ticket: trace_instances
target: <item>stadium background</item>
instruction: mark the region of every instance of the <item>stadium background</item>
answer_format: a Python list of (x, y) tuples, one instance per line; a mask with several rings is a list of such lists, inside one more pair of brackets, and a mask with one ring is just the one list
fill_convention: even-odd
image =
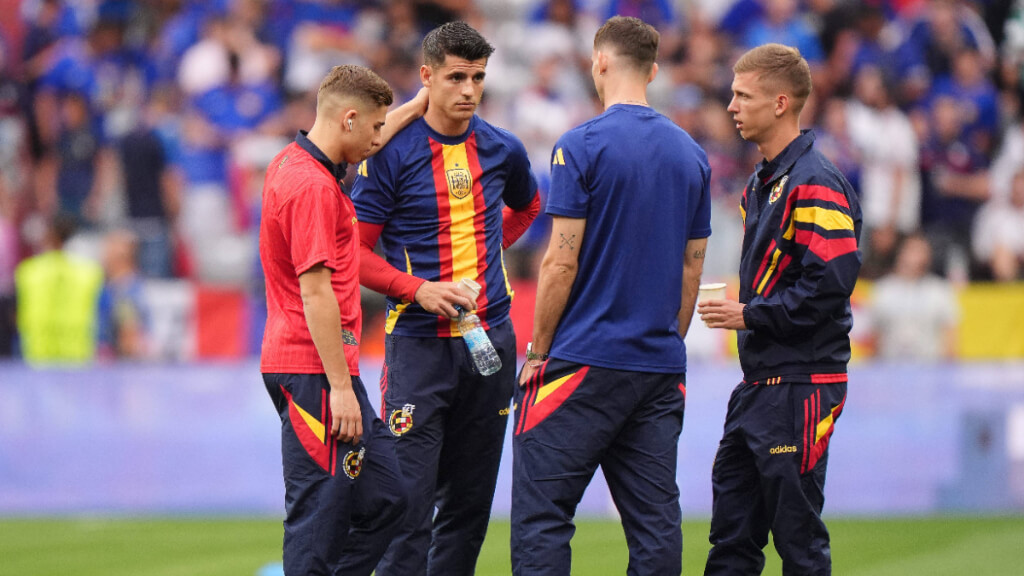
[[(1024, 7), (1020, 1), (923, 0), (850, 2), (838, 0), (382, 0), (378, 1), (186, 0), (0, 0), (0, 427), (0, 518), (48, 516), (279, 515), (282, 509), (277, 428), (258, 375), (257, 359), (265, 309), (255, 245), (263, 164), (298, 130), (310, 126), (316, 83), (331, 64), (359, 61), (382, 72), (403, 102), (418, 88), (418, 40), (434, 24), (458, 17), (475, 24), (499, 48), (489, 64), (483, 117), (522, 137), (544, 186), (551, 146), (559, 134), (598, 111), (589, 78), (590, 42), (599, 23), (611, 13), (640, 15), (663, 31), (659, 78), (651, 88), (651, 103), (697, 137), (713, 161), (715, 219), (705, 278), (733, 284), (739, 249), (737, 199), (757, 155), (737, 137), (726, 112), (731, 62), (749, 44), (772, 40), (798, 45), (813, 64), (817, 96), (804, 117), (832, 158), (857, 183), (871, 182), (869, 168), (886, 160), (885, 142), (875, 147), (855, 136), (880, 124), (862, 108), (885, 108), (857, 89), (864, 70), (879, 69), (893, 116), (913, 129), (913, 147), (904, 166), (919, 185), (909, 225), (866, 216), (867, 265), (855, 296), (855, 358), (851, 368), (851, 395), (833, 444), (827, 512), (834, 516), (894, 516), (960, 513), (1020, 516), (1024, 508), (1024, 291), (1019, 273), (994, 272), (977, 240), (996, 225), (976, 227), (982, 213), (1024, 214), (1013, 202), (1009, 181), (1024, 164), (1020, 69), (1024, 56)], [(47, 359), (24, 363), (14, 322), (14, 269), (39, 251), (46, 220), (59, 211), (71, 212), (81, 226), (67, 251), (101, 263), (107, 270), (108, 305), (99, 307), (95, 355), (83, 364)], [(884, 240), (922, 231), (935, 249), (933, 277), (950, 292), (951, 344), (940, 353), (886, 358), (875, 286), (893, 274), (897, 243)], [(679, 480), (686, 518), (704, 518), (710, 513), (710, 468), (730, 389), (740, 377), (732, 338), (695, 323), (690, 338), (689, 404), (680, 452)], [(547, 237), (543, 217), (507, 255), (516, 293), (512, 314), (521, 343), (530, 335), (536, 263)], [(382, 299), (367, 292), (362, 367), (367, 383), (375, 382), (382, 356)], [(613, 517), (614, 511), (599, 477), (580, 507), (584, 516)], [(110, 254), (127, 229), (136, 251), (123, 289), (123, 269)], [(133, 166), (126, 142), (160, 149), (162, 161)], [(952, 136), (933, 133), (949, 100), (962, 115)], [(941, 198), (950, 171), (971, 191), (952, 205)], [(921, 339), (935, 338), (936, 326), (925, 310), (908, 322)], [(508, 512), (508, 450), (495, 503), (497, 518)], [(973, 58), (982, 79), (961, 78), (954, 62), (962, 52)], [(140, 187), (127, 176), (141, 170), (159, 173), (155, 184)], [(116, 328), (128, 309), (138, 334)]]

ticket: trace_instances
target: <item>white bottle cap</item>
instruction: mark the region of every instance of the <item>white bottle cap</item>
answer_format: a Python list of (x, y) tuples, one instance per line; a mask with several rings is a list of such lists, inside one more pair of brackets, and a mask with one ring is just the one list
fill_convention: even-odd
[(480, 291), (481, 286), (473, 280), (468, 278), (464, 278), (459, 282), (459, 286), (465, 290), (470, 293), (474, 301), (478, 298)]

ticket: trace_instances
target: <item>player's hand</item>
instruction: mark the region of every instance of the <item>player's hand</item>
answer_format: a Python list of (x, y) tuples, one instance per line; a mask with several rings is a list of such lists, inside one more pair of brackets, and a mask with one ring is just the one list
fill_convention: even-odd
[(358, 444), (363, 434), (362, 425), (361, 410), (350, 381), (349, 386), (336, 387), (332, 386), (329, 399), (332, 419), (330, 435), (345, 443)]
[(702, 321), (710, 328), (716, 328), (738, 330), (747, 330), (743, 316), (744, 304), (735, 301), (722, 299), (712, 299), (698, 304), (697, 309)]
[(415, 301), (427, 311), (454, 319), (458, 316), (458, 312), (455, 308), (456, 304), (466, 311), (474, 310), (476, 306), (475, 302), (460, 288), (458, 283), (450, 282), (429, 282), (422, 283), (415, 294)]
[(530, 361), (526, 361), (523, 366), (519, 376), (519, 386), (523, 388), (536, 373), (540, 366), (534, 366), (530, 364)]

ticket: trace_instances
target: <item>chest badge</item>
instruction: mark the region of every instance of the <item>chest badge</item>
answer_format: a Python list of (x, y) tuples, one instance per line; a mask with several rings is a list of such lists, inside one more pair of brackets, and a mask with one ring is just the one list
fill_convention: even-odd
[(768, 199), (769, 204), (774, 204), (781, 196), (786, 184), (788, 180), (788, 175), (784, 175), (772, 189)]
[(456, 167), (446, 170), (446, 177), (450, 194), (457, 199), (462, 199), (468, 196), (472, 190), (472, 176), (468, 169), (456, 166)]

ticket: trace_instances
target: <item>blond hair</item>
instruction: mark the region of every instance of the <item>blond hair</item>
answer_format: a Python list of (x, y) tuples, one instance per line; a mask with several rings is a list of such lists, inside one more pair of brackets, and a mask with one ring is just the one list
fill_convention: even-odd
[(770, 43), (752, 49), (742, 55), (733, 67), (733, 72), (737, 74), (748, 73), (757, 73), (759, 82), (771, 92), (782, 92), (792, 97), (795, 110), (799, 114), (812, 90), (812, 82), (809, 65), (801, 55), (798, 49), (780, 44)]
[(390, 106), (393, 102), (393, 93), (387, 82), (374, 72), (366, 67), (355, 65), (340, 65), (334, 67), (323, 80), (319, 88), (317, 96), (318, 109), (324, 105), (331, 97), (353, 98), (365, 104), (378, 107), (383, 106)]

